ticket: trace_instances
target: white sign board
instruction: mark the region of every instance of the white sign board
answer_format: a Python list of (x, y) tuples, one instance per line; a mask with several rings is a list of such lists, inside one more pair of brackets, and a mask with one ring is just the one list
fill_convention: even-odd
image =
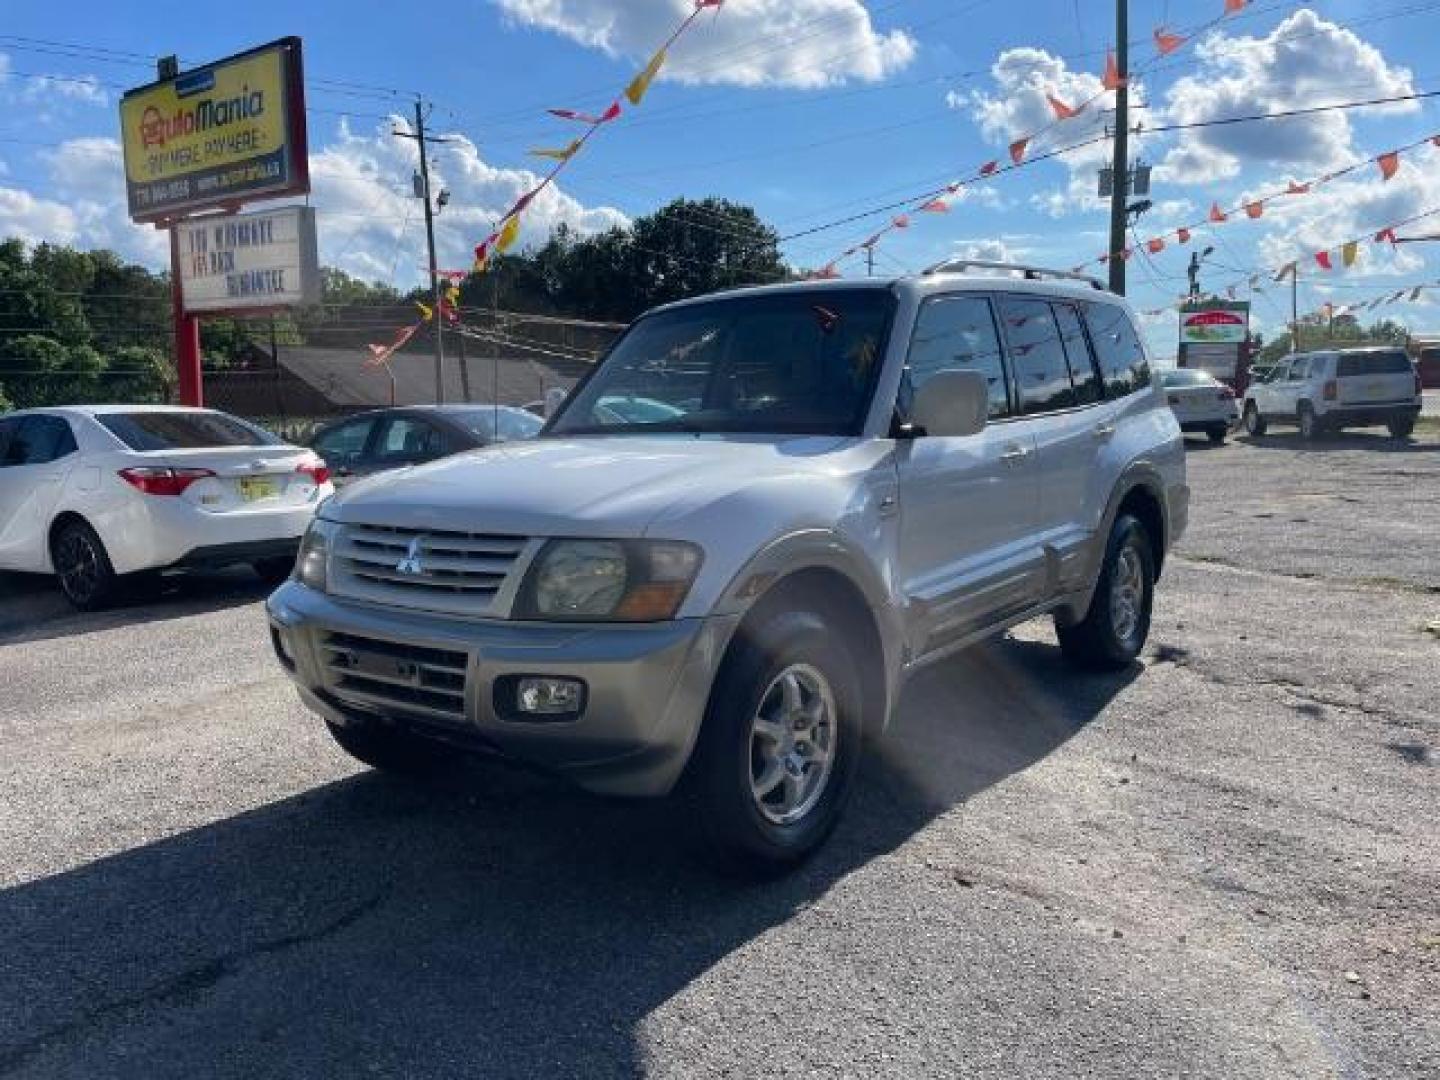
[(180, 273), (184, 305), (187, 312), (237, 312), (319, 302), (320, 280), (315, 213), (311, 207), (294, 206), (242, 214), (189, 219), (176, 223)]

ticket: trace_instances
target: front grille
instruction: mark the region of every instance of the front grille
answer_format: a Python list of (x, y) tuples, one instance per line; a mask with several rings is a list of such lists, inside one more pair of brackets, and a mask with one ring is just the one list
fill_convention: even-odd
[(528, 542), (527, 538), (367, 525), (344, 525), (336, 541), (330, 571), (333, 594), (384, 604), (459, 615), (491, 615), (494, 601)]
[(336, 698), (368, 708), (392, 709), (464, 720), (468, 656), (464, 652), (413, 645), (336, 632), (323, 635), (321, 645), (326, 685)]

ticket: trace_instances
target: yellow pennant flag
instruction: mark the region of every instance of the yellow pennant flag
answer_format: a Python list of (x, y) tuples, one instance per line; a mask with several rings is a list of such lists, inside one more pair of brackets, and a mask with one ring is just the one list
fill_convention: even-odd
[(500, 231), (495, 245), (496, 250), (503, 253), (511, 247), (517, 239), (520, 225), (519, 215), (512, 215), (505, 222)]
[(449, 304), (453, 306), (458, 306), (461, 296), (459, 287), (452, 284), (446, 289), (446, 298)]
[(1357, 241), (1351, 241), (1342, 245), (1342, 260), (1345, 267), (1352, 267), (1358, 256), (1359, 245)]
[(567, 161), (577, 153), (581, 145), (581, 140), (577, 139), (562, 148), (535, 148), (528, 151), (531, 155), (549, 158), (561, 161)]
[(652, 58), (643, 70), (636, 76), (625, 90), (625, 94), (632, 104), (638, 106), (644, 97), (650, 85), (664, 64), (666, 57), (665, 49), (661, 49)]
[(433, 316), (433, 309), (422, 302), (416, 301), (416, 306), (419, 310), (424, 321), (430, 321)]

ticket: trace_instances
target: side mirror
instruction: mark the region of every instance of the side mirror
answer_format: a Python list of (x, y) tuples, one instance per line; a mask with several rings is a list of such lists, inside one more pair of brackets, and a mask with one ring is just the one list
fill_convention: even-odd
[(989, 407), (989, 386), (985, 376), (975, 371), (942, 371), (929, 378), (914, 394), (911, 409), (911, 422), (930, 436), (962, 437), (979, 433), (986, 427)]

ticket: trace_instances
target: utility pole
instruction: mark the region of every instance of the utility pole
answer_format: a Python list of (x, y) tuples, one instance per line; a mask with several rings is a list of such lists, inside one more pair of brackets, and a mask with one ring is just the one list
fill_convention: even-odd
[(1113, 293), (1123, 296), (1126, 290), (1126, 260), (1120, 256), (1126, 245), (1126, 230), (1128, 218), (1129, 175), (1128, 128), (1128, 0), (1116, 0), (1116, 56), (1120, 85), (1116, 92), (1115, 130), (1112, 165), (1114, 177), (1110, 208), (1109, 273), (1109, 287)]
[(1292, 332), (1292, 352), (1300, 352), (1300, 327), (1298, 319), (1298, 285), (1299, 263), (1297, 259), (1291, 270)]
[(454, 140), (425, 136), (423, 101), (417, 97), (415, 104), (415, 127), (413, 132), (393, 131), (394, 136), (415, 139), (419, 153), (419, 194), (424, 202), (424, 218), (426, 230), (432, 313), (431, 319), (434, 339), (435, 399), (437, 404), (444, 404), (444, 351), (441, 306), (442, 297), (434, 234), (434, 210), (432, 202), (427, 145), (446, 143)]

